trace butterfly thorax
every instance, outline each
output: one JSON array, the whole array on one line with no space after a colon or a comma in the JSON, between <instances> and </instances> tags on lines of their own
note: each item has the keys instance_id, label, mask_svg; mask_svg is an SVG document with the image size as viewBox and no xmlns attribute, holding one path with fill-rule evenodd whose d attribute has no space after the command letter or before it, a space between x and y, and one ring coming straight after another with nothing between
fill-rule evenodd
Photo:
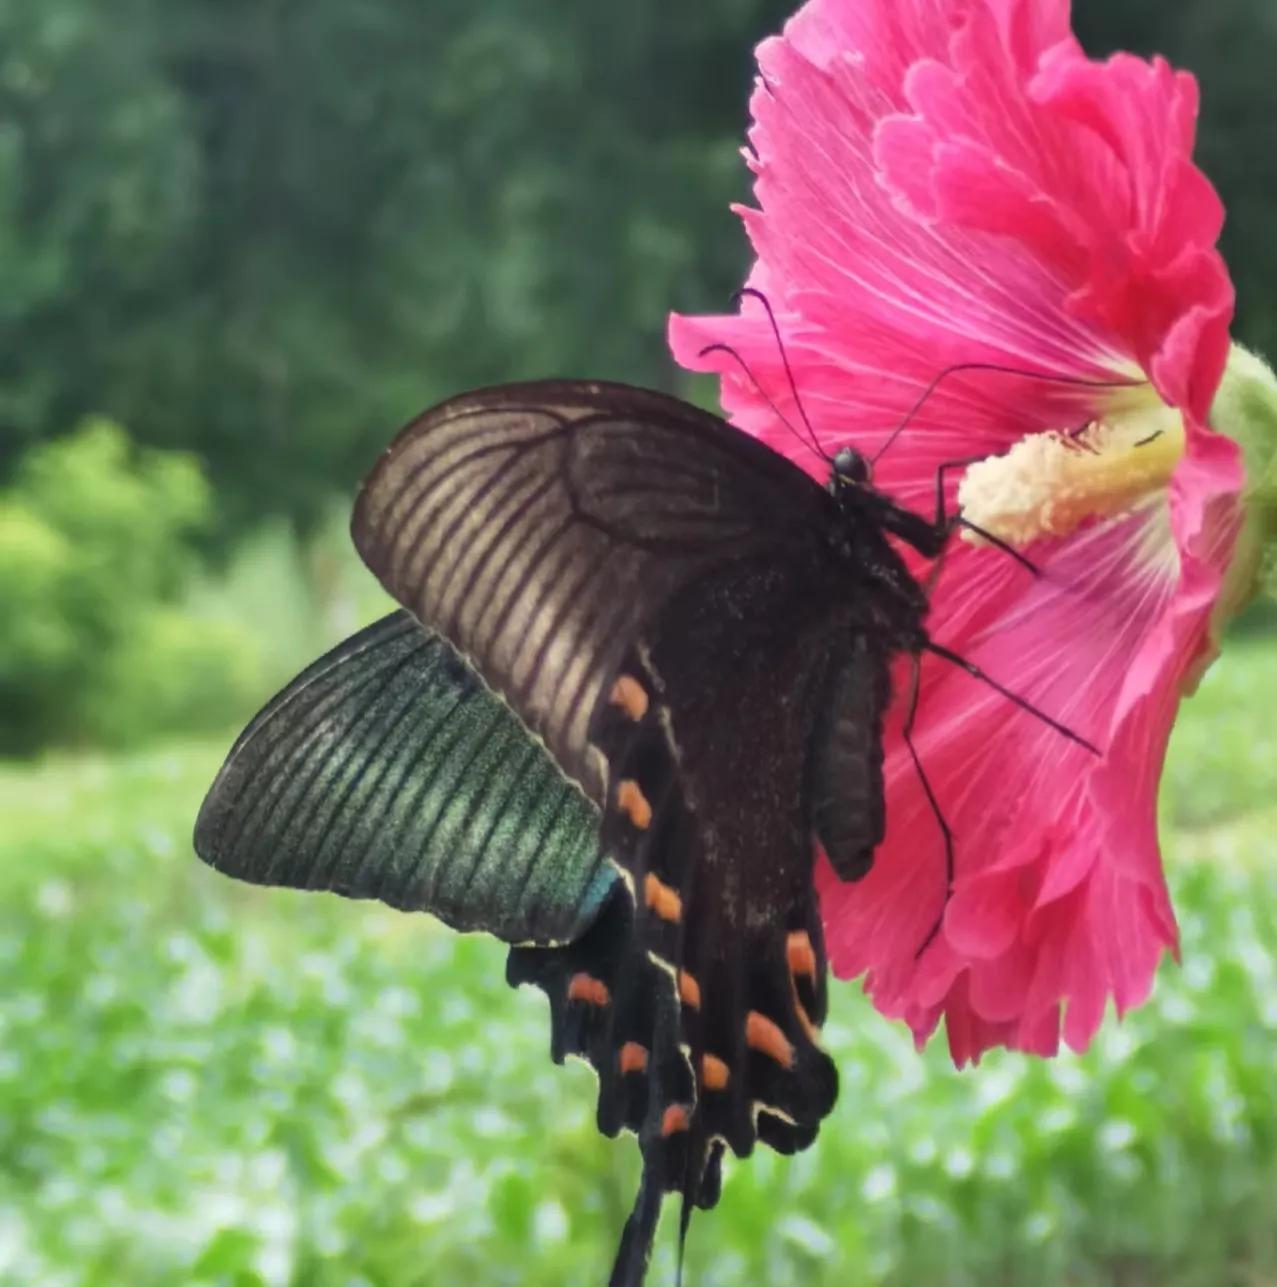
<instances>
[{"instance_id":1,"label":"butterfly thorax","mask_svg":"<svg viewBox=\"0 0 1277 1287\"><path fill-rule=\"evenodd\" d=\"M830 480L831 507L826 540L840 568L839 583L863 608L880 645L891 651L914 651L926 638L923 622L928 608L926 595L888 534L894 534L926 557L934 557L942 543L931 524L900 506L870 485L835 473Z\"/></svg>"}]
</instances>

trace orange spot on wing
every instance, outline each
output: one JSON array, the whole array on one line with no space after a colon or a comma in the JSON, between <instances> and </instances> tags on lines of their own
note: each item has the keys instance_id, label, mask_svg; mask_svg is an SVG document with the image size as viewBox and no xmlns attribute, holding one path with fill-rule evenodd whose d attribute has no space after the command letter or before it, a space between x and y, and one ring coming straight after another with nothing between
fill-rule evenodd
<instances>
[{"instance_id":1,"label":"orange spot on wing","mask_svg":"<svg viewBox=\"0 0 1277 1287\"><path fill-rule=\"evenodd\" d=\"M616 679L609 697L609 702L623 710L630 719L637 722L643 719L649 707L649 698L647 692L635 678L623 673Z\"/></svg>"},{"instance_id":2,"label":"orange spot on wing","mask_svg":"<svg viewBox=\"0 0 1277 1287\"><path fill-rule=\"evenodd\" d=\"M787 937L787 954L789 969L794 975L803 975L815 980L817 973L817 957L809 936L805 931L793 931Z\"/></svg>"},{"instance_id":3,"label":"orange spot on wing","mask_svg":"<svg viewBox=\"0 0 1277 1287\"><path fill-rule=\"evenodd\" d=\"M682 903L679 894L671 887L665 884L651 872L645 877L644 888L646 905L662 919L675 924L682 919Z\"/></svg>"},{"instance_id":4,"label":"orange spot on wing","mask_svg":"<svg viewBox=\"0 0 1277 1287\"><path fill-rule=\"evenodd\" d=\"M625 779L620 782L617 793L617 807L627 815L632 825L641 830L646 830L650 825L652 817L652 809L637 782L632 779Z\"/></svg>"},{"instance_id":5,"label":"orange spot on wing","mask_svg":"<svg viewBox=\"0 0 1277 1287\"><path fill-rule=\"evenodd\" d=\"M663 1137L668 1137L678 1132L687 1130L690 1122L688 1111L684 1105L672 1104L665 1109L662 1120L661 1133Z\"/></svg>"},{"instance_id":6,"label":"orange spot on wing","mask_svg":"<svg viewBox=\"0 0 1277 1287\"><path fill-rule=\"evenodd\" d=\"M817 982L818 960L810 936L804 931L792 931L787 938L787 960L791 976L790 983L796 1013L807 1037L814 1042L819 1041L819 1030L812 1021L799 995L796 981L800 977L806 977L814 986Z\"/></svg>"},{"instance_id":7,"label":"orange spot on wing","mask_svg":"<svg viewBox=\"0 0 1277 1287\"><path fill-rule=\"evenodd\" d=\"M686 971L680 971L678 978L678 985L679 995L683 1003L693 1009L699 1009L701 1004L701 992L698 981Z\"/></svg>"},{"instance_id":8,"label":"orange spot on wing","mask_svg":"<svg viewBox=\"0 0 1277 1287\"><path fill-rule=\"evenodd\" d=\"M593 1006L604 1007L610 1002L610 993L603 981L583 972L578 972L572 976L569 982L567 995L569 1001L582 1001Z\"/></svg>"},{"instance_id":9,"label":"orange spot on wing","mask_svg":"<svg viewBox=\"0 0 1277 1287\"><path fill-rule=\"evenodd\" d=\"M702 1059L702 1081L706 1088L713 1090L720 1090L726 1087L730 1076L730 1071L727 1064L719 1058L710 1054L705 1054Z\"/></svg>"},{"instance_id":10,"label":"orange spot on wing","mask_svg":"<svg viewBox=\"0 0 1277 1287\"><path fill-rule=\"evenodd\" d=\"M794 1062L794 1047L777 1024L757 1011L750 1011L747 1016L746 1025L746 1042L749 1047L767 1056L786 1068L792 1067Z\"/></svg>"},{"instance_id":11,"label":"orange spot on wing","mask_svg":"<svg viewBox=\"0 0 1277 1287\"><path fill-rule=\"evenodd\" d=\"M628 1041L621 1048L619 1054L619 1067L622 1074L645 1071L648 1063L648 1052L645 1047L635 1041Z\"/></svg>"}]
</instances>

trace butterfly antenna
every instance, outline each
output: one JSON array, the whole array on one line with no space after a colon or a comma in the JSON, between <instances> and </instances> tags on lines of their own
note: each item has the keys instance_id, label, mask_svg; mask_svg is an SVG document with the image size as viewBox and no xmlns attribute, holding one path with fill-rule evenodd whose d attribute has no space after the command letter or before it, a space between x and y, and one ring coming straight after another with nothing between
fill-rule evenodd
<instances>
[{"instance_id":1,"label":"butterfly antenna","mask_svg":"<svg viewBox=\"0 0 1277 1287\"><path fill-rule=\"evenodd\" d=\"M722 343L714 343L699 350L698 357L703 357L711 353L720 352L732 358L740 367L759 395L772 410L777 417L804 447L812 446L779 408L762 386L738 352L730 346ZM827 462L829 457L816 445L814 449Z\"/></svg>"},{"instance_id":2,"label":"butterfly antenna","mask_svg":"<svg viewBox=\"0 0 1277 1287\"><path fill-rule=\"evenodd\" d=\"M1147 384L1147 380L1129 380L1099 381L1042 372L1037 372L995 363L970 362L956 364L943 370L931 381L875 454L870 459L871 466L878 460L921 411L927 402L944 381L958 374L977 372L1011 375L1026 379L1069 386L1096 389L1134 388Z\"/></svg>"},{"instance_id":3,"label":"butterfly antenna","mask_svg":"<svg viewBox=\"0 0 1277 1287\"><path fill-rule=\"evenodd\" d=\"M902 732L904 742L929 805L935 817L941 833L945 856L945 894L942 908L925 939L915 953L915 961L923 954L939 933L953 888L955 868L954 859L954 838L926 772L912 737L918 708L920 685L920 653L914 652L911 656L912 662L910 686L907 710Z\"/></svg>"},{"instance_id":4,"label":"butterfly antenna","mask_svg":"<svg viewBox=\"0 0 1277 1287\"><path fill-rule=\"evenodd\" d=\"M1015 705L1033 716L1069 740L1083 747L1098 758L1102 756L1101 750L1094 744L1036 707L1026 699L998 682L969 660L929 639L923 646L925 650L946 660L987 685Z\"/></svg>"},{"instance_id":5,"label":"butterfly antenna","mask_svg":"<svg viewBox=\"0 0 1277 1287\"><path fill-rule=\"evenodd\" d=\"M747 297L756 299L764 308L772 330L790 391L801 420L809 435L814 449L827 463L832 463L832 457L822 449L817 435L803 405L774 311L766 295L755 288L745 287L735 293L732 298L732 305L738 309L742 300Z\"/></svg>"}]
</instances>

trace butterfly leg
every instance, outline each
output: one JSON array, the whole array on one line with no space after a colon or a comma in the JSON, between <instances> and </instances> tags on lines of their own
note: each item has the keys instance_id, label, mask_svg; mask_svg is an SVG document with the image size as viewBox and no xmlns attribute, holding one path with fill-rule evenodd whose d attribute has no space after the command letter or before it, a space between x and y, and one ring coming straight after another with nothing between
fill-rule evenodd
<instances>
[{"instance_id":1,"label":"butterfly leg","mask_svg":"<svg viewBox=\"0 0 1277 1287\"><path fill-rule=\"evenodd\" d=\"M985 457L969 457L944 462L937 468L935 513L931 519L925 518L885 497L880 497L879 520L885 528L908 543L925 558L934 561L927 588L931 587L937 578L949 538L955 528L961 527L973 532L1023 566L1035 576L1041 576L1041 571L1034 563L1008 543L962 515L960 511L948 514L945 495L945 476L947 471L969 465Z\"/></svg>"},{"instance_id":2,"label":"butterfly leg","mask_svg":"<svg viewBox=\"0 0 1277 1287\"><path fill-rule=\"evenodd\" d=\"M920 652L912 653L911 685L902 735L925 794L938 822L944 839L946 858L946 906L953 892L954 872L953 836L941 809L912 738L918 704L920 680ZM1103 755L1097 746L995 680L972 662L932 641L924 643L924 650L942 658L989 686L1014 705L1037 718L1059 734L1097 756ZM935 938L943 918L943 910L918 951L919 957Z\"/></svg>"},{"instance_id":3,"label":"butterfly leg","mask_svg":"<svg viewBox=\"0 0 1277 1287\"><path fill-rule=\"evenodd\" d=\"M1065 738L1078 744L1098 757L1103 753L1096 745L1041 710L1026 699L997 681L972 662L939 644L929 640L924 645L925 650L944 659L990 687L1014 705L1032 715ZM915 664L915 679L917 673Z\"/></svg>"},{"instance_id":4,"label":"butterfly leg","mask_svg":"<svg viewBox=\"0 0 1277 1287\"><path fill-rule=\"evenodd\" d=\"M986 458L980 455L941 462L936 471L936 505L934 522L936 530L947 537L955 528L960 527L972 532L1019 563L1035 576L1041 576L1040 568L1011 545L963 516L960 509L951 514L947 512L945 485L947 471L963 468ZM943 554L943 547L929 585L934 583Z\"/></svg>"},{"instance_id":5,"label":"butterfly leg","mask_svg":"<svg viewBox=\"0 0 1277 1287\"><path fill-rule=\"evenodd\" d=\"M940 828L945 852L945 887L944 902L935 922L915 954L918 958L926 951L939 932L949 900L952 895L955 875L953 836L925 770L912 737L918 707L920 684L921 654L914 652L911 657L912 662L910 687L905 720L902 731L902 736L929 804Z\"/></svg>"}]
</instances>

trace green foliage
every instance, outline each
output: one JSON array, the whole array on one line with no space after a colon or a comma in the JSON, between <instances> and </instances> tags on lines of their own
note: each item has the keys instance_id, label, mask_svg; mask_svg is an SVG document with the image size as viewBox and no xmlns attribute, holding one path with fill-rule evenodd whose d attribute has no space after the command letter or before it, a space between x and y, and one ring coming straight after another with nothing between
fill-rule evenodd
<instances>
[{"instance_id":1,"label":"green foliage","mask_svg":"<svg viewBox=\"0 0 1277 1287\"><path fill-rule=\"evenodd\" d=\"M74 758L0 772L0 1221L0 1281L99 1287L211 1287L215 1284L408 1287L601 1282L637 1179L635 1148L595 1135L593 1078L582 1066L549 1064L543 999L505 990L498 944L450 935L430 921L334 898L236 886L190 856L188 834L198 800L226 749L224 741L111 759ZM1074 1287L1203 1287L1271 1281L1276 1272L1277 1100L1271 1089L1277 1034L1277 873L1272 862L1270 784L1249 773L1247 739L1220 739L1219 729L1263 730L1254 694L1277 685L1277 652L1270 636L1235 641L1177 725L1168 772L1171 880L1183 927L1183 966L1166 963L1152 1002L1119 1025L1110 1019L1091 1053L1044 1062L1000 1053L959 1074L938 1045L919 1058L905 1032L874 1014L853 986L835 985L827 1036L841 1070L842 1096L816 1147L790 1160L760 1152L730 1167L721 1206L692 1222L687 1280L710 1287L760 1283ZM665 1221L652 1284L671 1281L673 1220Z\"/></svg>"},{"instance_id":2,"label":"green foliage","mask_svg":"<svg viewBox=\"0 0 1277 1287\"><path fill-rule=\"evenodd\" d=\"M1277 665L1268 659L1277 651L1277 616L1263 603L1246 616L1225 643L1223 655L1208 670L1195 694L1184 702L1163 777L1161 809L1163 821L1192 840L1192 853L1199 856L1222 824L1224 835L1235 836L1243 825L1253 842L1246 847L1252 860L1270 859L1270 847L1262 842L1265 833L1277 836L1277 799L1273 792L1273 767L1277 762L1277 731L1264 703L1255 696L1270 691L1277 680ZM1235 864L1239 854L1231 853L1226 860Z\"/></svg>"},{"instance_id":3,"label":"green foliage","mask_svg":"<svg viewBox=\"0 0 1277 1287\"><path fill-rule=\"evenodd\" d=\"M0 4L0 275L6 284L0 306L0 454L14 457L31 438L64 432L86 414L120 409L108 387L125 379L131 362L143 356L143 337L159 330L158 301L173 311L182 293L188 258L195 250L192 220L199 148L185 120L185 103L164 67L160 45L147 30L150 6L143 0L123 0L106 7L87 0L52 0L42 4ZM195 341L184 320L171 311L171 333Z\"/></svg>"},{"instance_id":4,"label":"green foliage","mask_svg":"<svg viewBox=\"0 0 1277 1287\"><path fill-rule=\"evenodd\" d=\"M85 732L99 745L135 744L158 734L225 727L229 713L248 709L260 685L259 653L254 640L235 622L195 617L183 609L159 606L139 613L104 659L84 699L83 714Z\"/></svg>"},{"instance_id":5,"label":"green foliage","mask_svg":"<svg viewBox=\"0 0 1277 1287\"><path fill-rule=\"evenodd\" d=\"M200 577L190 588L187 600L192 610L203 617L250 624L262 659L262 683L254 697L260 703L295 675L302 665L396 606L356 554L349 533L349 505L341 504L328 511L311 534L303 539L290 524L279 520L263 523L240 541L224 564Z\"/></svg>"},{"instance_id":6,"label":"green foliage","mask_svg":"<svg viewBox=\"0 0 1277 1287\"><path fill-rule=\"evenodd\" d=\"M211 496L197 464L184 454L135 450L120 427L93 419L66 438L33 448L21 463L12 486L0 494L0 686L0 748L15 752L58 741L126 742L156 732L224 726L229 713L243 709L259 685L252 642L241 628L187 618L171 605L195 565L190 541L207 522Z\"/></svg>"}]
</instances>

